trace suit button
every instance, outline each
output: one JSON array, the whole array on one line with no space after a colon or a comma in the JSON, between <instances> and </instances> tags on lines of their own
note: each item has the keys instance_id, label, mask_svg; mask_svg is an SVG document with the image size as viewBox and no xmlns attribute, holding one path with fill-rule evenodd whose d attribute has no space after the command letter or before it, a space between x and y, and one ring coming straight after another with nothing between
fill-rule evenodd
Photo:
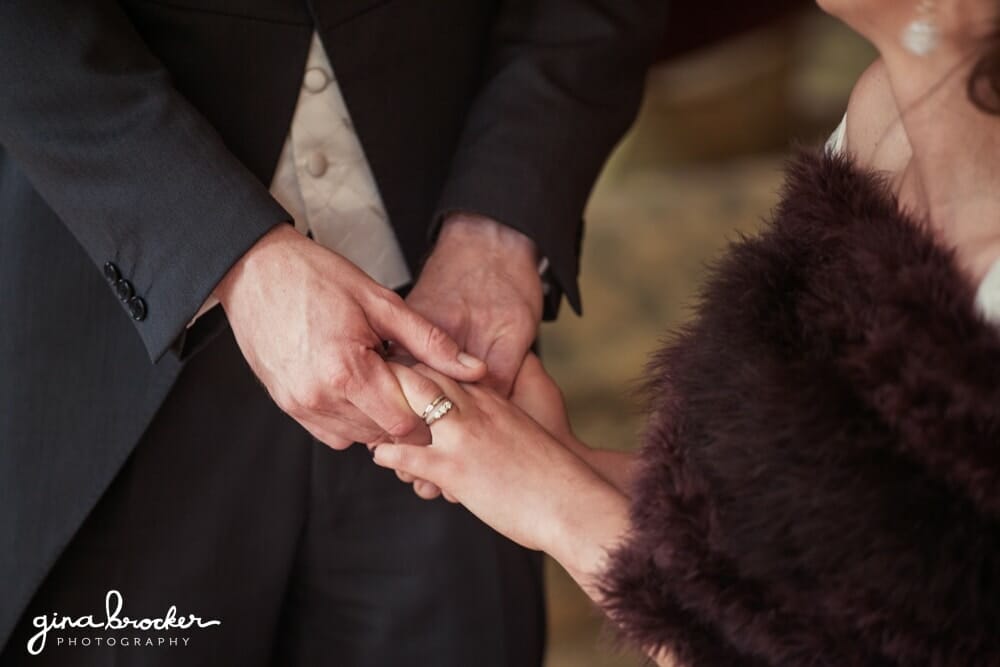
<instances>
[{"instance_id":1,"label":"suit button","mask_svg":"<svg viewBox=\"0 0 1000 667\"><path fill-rule=\"evenodd\" d=\"M324 69L314 67L307 70L304 77L304 86L310 93L318 93L325 89L331 79Z\"/></svg>"},{"instance_id":2,"label":"suit button","mask_svg":"<svg viewBox=\"0 0 1000 667\"><path fill-rule=\"evenodd\" d=\"M143 321L147 314L147 309L145 301L140 297L132 297L127 301L128 310L135 321Z\"/></svg>"},{"instance_id":3,"label":"suit button","mask_svg":"<svg viewBox=\"0 0 1000 667\"><path fill-rule=\"evenodd\" d=\"M103 268L103 272L106 279L110 284L114 285L121 277L118 267L113 262L106 262Z\"/></svg>"},{"instance_id":4,"label":"suit button","mask_svg":"<svg viewBox=\"0 0 1000 667\"><path fill-rule=\"evenodd\" d=\"M120 300L126 303L134 294L134 289L131 283L125 279L119 279L115 284L115 290Z\"/></svg>"}]
</instances>

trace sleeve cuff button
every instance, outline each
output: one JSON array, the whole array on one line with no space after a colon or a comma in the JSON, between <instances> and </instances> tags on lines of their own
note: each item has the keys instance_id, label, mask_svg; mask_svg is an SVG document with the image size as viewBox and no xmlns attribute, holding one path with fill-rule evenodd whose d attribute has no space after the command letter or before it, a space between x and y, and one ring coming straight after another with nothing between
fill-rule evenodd
<instances>
[{"instance_id":1,"label":"sleeve cuff button","mask_svg":"<svg viewBox=\"0 0 1000 667\"><path fill-rule=\"evenodd\" d=\"M142 321L146 318L147 312L147 307L145 301L140 297L134 297L130 298L127 303L128 309L132 317L136 321Z\"/></svg>"},{"instance_id":2,"label":"sleeve cuff button","mask_svg":"<svg viewBox=\"0 0 1000 667\"><path fill-rule=\"evenodd\" d=\"M120 271L116 265L109 261L104 264L103 273L106 279L110 284L115 285L121 277Z\"/></svg>"},{"instance_id":3,"label":"sleeve cuff button","mask_svg":"<svg viewBox=\"0 0 1000 667\"><path fill-rule=\"evenodd\" d=\"M134 295L134 289L131 283L125 279L120 279L115 284L115 290L120 300L127 303Z\"/></svg>"}]
</instances>

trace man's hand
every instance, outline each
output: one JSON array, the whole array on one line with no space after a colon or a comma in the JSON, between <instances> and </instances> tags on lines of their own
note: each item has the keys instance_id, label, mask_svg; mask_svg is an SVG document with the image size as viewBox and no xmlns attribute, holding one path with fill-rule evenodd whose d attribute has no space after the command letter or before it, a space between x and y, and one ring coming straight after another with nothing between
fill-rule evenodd
<instances>
[{"instance_id":1,"label":"man's hand","mask_svg":"<svg viewBox=\"0 0 1000 667\"><path fill-rule=\"evenodd\" d=\"M445 221L436 245L407 301L412 308L448 333L464 350L485 361L489 370L485 383L504 396L509 396L516 376L537 332L542 312L542 289L539 275L537 250L531 240L519 232L485 217L454 213Z\"/></svg>"},{"instance_id":2,"label":"man's hand","mask_svg":"<svg viewBox=\"0 0 1000 667\"><path fill-rule=\"evenodd\" d=\"M558 385L546 371L539 358L531 352L526 357L518 374L509 399L557 440L571 449L579 455L584 450L589 452L589 448L581 443L575 435L569 420L565 399Z\"/></svg>"},{"instance_id":3,"label":"man's hand","mask_svg":"<svg viewBox=\"0 0 1000 667\"><path fill-rule=\"evenodd\" d=\"M489 374L484 382L504 396L509 396L520 367L537 333L542 311L542 290L538 267L537 249L532 241L521 233L488 218L466 214L453 214L444 221L437 243L407 301L413 309L446 331L465 350L486 362ZM422 498L430 499L440 495L440 489L425 480L415 480L404 473L397 473L403 482L414 482L414 490Z\"/></svg>"},{"instance_id":4,"label":"man's hand","mask_svg":"<svg viewBox=\"0 0 1000 667\"><path fill-rule=\"evenodd\" d=\"M381 355L383 340L394 341L423 363L459 380L474 382L483 378L486 369L482 361L464 353L446 332L413 312L395 293L380 286L347 260L299 234L289 225L281 225L258 241L221 281L215 291L229 319L237 341L247 361L277 404L320 440L333 448L345 448L355 441L369 442L407 436L407 441L430 442L430 432L408 404L396 380Z\"/></svg>"}]
</instances>

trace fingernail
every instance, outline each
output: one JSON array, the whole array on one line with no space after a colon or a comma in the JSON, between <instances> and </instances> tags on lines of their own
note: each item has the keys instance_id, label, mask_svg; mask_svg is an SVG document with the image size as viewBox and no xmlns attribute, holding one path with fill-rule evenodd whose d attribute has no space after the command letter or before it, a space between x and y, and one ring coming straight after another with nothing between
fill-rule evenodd
<instances>
[{"instance_id":1,"label":"fingernail","mask_svg":"<svg viewBox=\"0 0 1000 667\"><path fill-rule=\"evenodd\" d=\"M460 352L458 356L458 361L464 366L471 369L476 369L480 368L484 365L483 361L475 357L464 352Z\"/></svg>"}]
</instances>

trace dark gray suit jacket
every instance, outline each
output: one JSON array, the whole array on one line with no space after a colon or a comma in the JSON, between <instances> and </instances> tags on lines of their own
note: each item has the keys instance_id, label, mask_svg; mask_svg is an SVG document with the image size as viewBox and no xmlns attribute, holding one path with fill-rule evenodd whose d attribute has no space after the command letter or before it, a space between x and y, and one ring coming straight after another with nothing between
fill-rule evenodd
<instances>
[{"instance_id":1,"label":"dark gray suit jacket","mask_svg":"<svg viewBox=\"0 0 1000 667\"><path fill-rule=\"evenodd\" d=\"M637 109L645 69L663 25L661 0L130 0L5 0L0 3L0 646L36 587L131 451L169 390L186 356L226 324L218 312L185 333L185 325L230 266L267 230L289 219L267 190L295 105L311 34L318 26L410 268L416 272L444 212L460 209L479 212L526 232L550 260L557 304L560 291L578 309L577 271L582 209L596 173Z\"/></svg>"}]
</instances>

